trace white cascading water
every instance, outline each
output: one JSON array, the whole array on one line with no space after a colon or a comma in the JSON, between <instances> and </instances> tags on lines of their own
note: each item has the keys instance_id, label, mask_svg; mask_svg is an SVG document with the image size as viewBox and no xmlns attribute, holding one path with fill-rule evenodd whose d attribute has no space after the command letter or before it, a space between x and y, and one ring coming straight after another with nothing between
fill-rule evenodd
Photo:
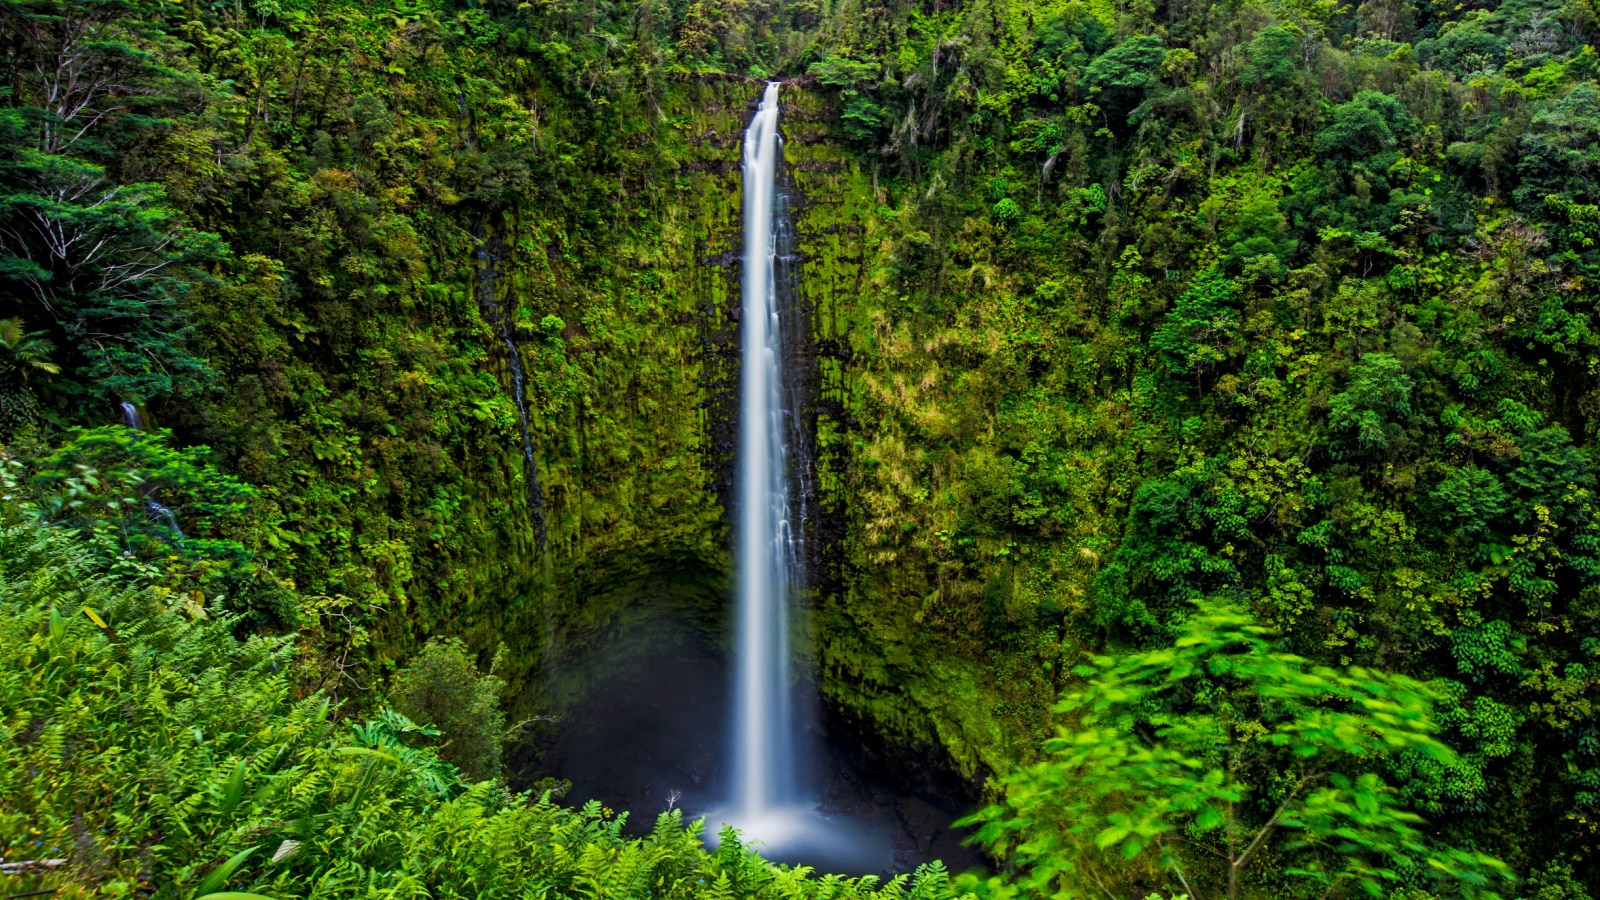
<instances>
[{"instance_id":1,"label":"white cascading water","mask_svg":"<svg viewBox=\"0 0 1600 900\"><path fill-rule=\"evenodd\" d=\"M143 431L143 420L136 406L130 402L126 401L122 401L119 405L124 417L125 424L135 431Z\"/></svg>"},{"instance_id":2,"label":"white cascading water","mask_svg":"<svg viewBox=\"0 0 1600 900\"><path fill-rule=\"evenodd\" d=\"M156 499L153 490L146 495L143 503L148 512L165 524L174 538L181 540L185 538L176 516L171 510ZM119 403L126 426L137 432L144 431L144 423L137 407L131 402L123 401Z\"/></svg>"},{"instance_id":3,"label":"white cascading water","mask_svg":"<svg viewBox=\"0 0 1600 900\"><path fill-rule=\"evenodd\" d=\"M732 720L732 793L721 810L711 813L710 843L716 843L720 826L731 824L772 859L825 865L864 873L878 870L893 857L886 832L819 811L816 786L804 775L791 673L789 594L801 579L800 533L791 517L789 437L799 401L784 385L779 256L786 251L786 221L776 181L783 147L778 130L779 84L770 82L744 139L743 172L745 244L741 307L742 347L740 427L737 455L735 562L736 630Z\"/></svg>"},{"instance_id":4,"label":"white cascading water","mask_svg":"<svg viewBox=\"0 0 1600 900\"><path fill-rule=\"evenodd\" d=\"M741 399L737 486L736 585L737 618L732 811L742 820L753 821L796 799L794 739L790 685L788 594L797 573L790 514L781 344L775 264L778 250L774 210L777 166L783 146L778 131L778 83L769 83L744 141L743 171L745 246L742 291L742 342Z\"/></svg>"}]
</instances>

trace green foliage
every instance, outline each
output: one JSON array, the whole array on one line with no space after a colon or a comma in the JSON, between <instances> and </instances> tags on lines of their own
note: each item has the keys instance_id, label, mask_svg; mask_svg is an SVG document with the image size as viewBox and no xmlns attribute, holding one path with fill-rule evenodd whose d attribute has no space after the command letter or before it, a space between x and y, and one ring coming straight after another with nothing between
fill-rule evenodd
<instances>
[{"instance_id":1,"label":"green foliage","mask_svg":"<svg viewBox=\"0 0 1600 900\"><path fill-rule=\"evenodd\" d=\"M873 98L873 91L880 75L880 68L873 63L862 62L838 55L829 54L808 68L808 73L825 85L839 89L843 106L840 117L845 135L853 141L870 143L877 135L884 123L887 113Z\"/></svg>"},{"instance_id":2,"label":"green foliage","mask_svg":"<svg viewBox=\"0 0 1600 900\"><path fill-rule=\"evenodd\" d=\"M1289 84L1298 73L1299 67L1295 58L1304 36L1292 29L1274 25L1261 29L1246 45L1246 60L1238 75L1239 83L1246 86L1280 86Z\"/></svg>"},{"instance_id":3,"label":"green foliage","mask_svg":"<svg viewBox=\"0 0 1600 900\"><path fill-rule=\"evenodd\" d=\"M246 522L255 490L217 469L208 447L172 447L170 431L142 431L120 426L72 430L63 444L39 461L30 481L42 516L53 525L116 536L122 549L148 556L165 552L169 546L191 544L199 551L220 557L239 558L247 551L238 542L221 536L241 536L247 532Z\"/></svg>"},{"instance_id":4,"label":"green foliage","mask_svg":"<svg viewBox=\"0 0 1600 900\"><path fill-rule=\"evenodd\" d=\"M1016 222L1022 215L1021 209L1015 201L1008 197L1004 197L994 203L991 212L997 222L1004 226L1008 226Z\"/></svg>"},{"instance_id":5,"label":"green foliage","mask_svg":"<svg viewBox=\"0 0 1600 900\"><path fill-rule=\"evenodd\" d=\"M1339 104L1330 111L1328 124L1317 132L1314 146L1318 154L1329 159L1350 163L1363 161L1395 148L1399 138L1410 128L1410 118L1404 105L1395 98L1375 91L1363 91L1348 102Z\"/></svg>"},{"instance_id":6,"label":"green foliage","mask_svg":"<svg viewBox=\"0 0 1600 900\"><path fill-rule=\"evenodd\" d=\"M185 229L156 184L112 185L101 166L63 156L45 156L23 148L11 159L0 158L0 217L0 230L7 238L7 255L0 257L0 274L17 292L51 313L63 344L74 348L78 366L73 370L81 389L102 402L126 397L137 400L171 393L183 378L195 385L210 373L189 347L190 327L180 308L181 296L200 275L199 266L221 251L214 238Z\"/></svg>"},{"instance_id":7,"label":"green foliage","mask_svg":"<svg viewBox=\"0 0 1600 900\"><path fill-rule=\"evenodd\" d=\"M1084 72L1085 83L1092 88L1098 88L1112 94L1129 94L1147 86L1154 80L1155 72L1165 57L1166 50L1160 37L1151 35L1138 35L1125 40L1091 62Z\"/></svg>"},{"instance_id":8,"label":"green foliage","mask_svg":"<svg viewBox=\"0 0 1600 900\"><path fill-rule=\"evenodd\" d=\"M1274 649L1252 617L1227 606L1205 604L1184 624L1173 647L1093 660L1085 686L1068 694L1056 709L1076 722L1045 745L1046 759L1006 779L1005 803L979 813L980 839L1011 857L1026 873L1024 883L1046 896L1058 889L1080 894L1140 876L1171 881L1172 891L1237 897L1268 855L1285 859L1285 874L1313 882L1328 893L1353 887L1370 896L1384 896L1395 884L1439 882L1464 896L1492 897L1509 874L1504 864L1482 853L1430 845L1420 818L1400 805L1396 790L1376 770L1390 754L1410 754L1448 764L1455 754L1436 738L1428 688L1405 677L1358 668L1332 669ZM1217 854L1214 864L1199 850Z\"/></svg>"},{"instance_id":9,"label":"green foliage","mask_svg":"<svg viewBox=\"0 0 1600 900\"><path fill-rule=\"evenodd\" d=\"M1348 387L1329 398L1329 425L1335 432L1352 436L1357 447L1364 452L1388 451L1399 439L1399 435L1411 413L1412 380L1405 372L1402 363L1391 355L1384 353L1369 353L1363 355L1352 370Z\"/></svg>"},{"instance_id":10,"label":"green foliage","mask_svg":"<svg viewBox=\"0 0 1600 900\"><path fill-rule=\"evenodd\" d=\"M1593 467L1599 361L1593 2L1284 4L715 2L101 3L21 0L0 6L1 319L50 344L51 372L24 361L0 385L0 432L20 484L81 427L114 421L115 401L146 396L171 450L211 446L205 465L254 489L245 514L202 525L182 490L65 468L47 494L82 493L95 553L189 609L249 610L238 630L299 623L297 671L378 722L380 685L433 634L458 633L480 659L504 639L510 696L537 698L539 663L584 644L657 573L724 571L729 387L737 376L729 260L737 258L737 140L760 79L781 78L806 334L802 432L815 436L816 655L825 696L897 738L943 749L973 779L1017 771L1057 723L1051 705L1079 680L1063 660L1169 644L1196 598L1222 592L1249 606L1297 654L1329 666L1395 670L1440 688L1439 734L1455 759L1399 756L1376 768L1450 845L1492 852L1559 891L1600 889L1592 848L1600 841L1600 528ZM58 221L116 253L51 257L33 223ZM1252 861L1257 894L1316 893L1275 855ZM394 725L404 737L352 744L396 757L438 739ZM166 267L116 291L95 280L131 261ZM147 498L174 512L185 540L145 517ZM185 889L238 851L217 848ZM218 559L249 578L206 581Z\"/></svg>"},{"instance_id":11,"label":"green foliage","mask_svg":"<svg viewBox=\"0 0 1600 900\"><path fill-rule=\"evenodd\" d=\"M1600 139L1600 91L1590 84L1579 84L1568 94L1534 116L1528 133L1522 137L1518 167L1520 183L1514 194L1519 206L1535 218L1548 224L1558 247L1583 260L1586 268L1592 270L1600 240L1600 217L1596 211L1600 198L1600 185L1596 184L1597 143Z\"/></svg>"},{"instance_id":12,"label":"green foliage","mask_svg":"<svg viewBox=\"0 0 1600 900\"><path fill-rule=\"evenodd\" d=\"M0 434L13 434L36 422L39 417L38 398L32 386L48 376L60 374L60 366L49 358L56 348L43 331L28 332L20 316L0 320Z\"/></svg>"},{"instance_id":13,"label":"green foliage","mask_svg":"<svg viewBox=\"0 0 1600 900\"><path fill-rule=\"evenodd\" d=\"M12 89L0 117L0 281L10 289L0 312L24 312L25 318L49 323L51 340L71 354L63 364L75 394L104 404L121 399L139 400L202 387L213 373L191 346L192 326L183 299L226 250L217 236L193 228L168 198L165 187L152 179L128 178L115 169L119 155L139 147L172 110L171 95L206 91L165 65L149 48L162 40L163 26L153 3L53 3L22 1L0 6L0 26L17 38L4 63Z\"/></svg>"},{"instance_id":14,"label":"green foliage","mask_svg":"<svg viewBox=\"0 0 1600 900\"><path fill-rule=\"evenodd\" d=\"M42 331L30 332L26 330L20 317L13 317L5 320L0 320L0 353L4 353L4 362L0 364L0 378L21 380L38 373L59 374L61 368L47 358L55 348Z\"/></svg>"},{"instance_id":15,"label":"green foliage","mask_svg":"<svg viewBox=\"0 0 1600 900\"><path fill-rule=\"evenodd\" d=\"M1494 672L1517 676L1522 670L1515 648L1509 624L1502 620L1494 620L1472 628L1459 628L1451 634L1452 651L1461 674L1478 679L1485 677Z\"/></svg>"},{"instance_id":16,"label":"green foliage","mask_svg":"<svg viewBox=\"0 0 1600 900\"><path fill-rule=\"evenodd\" d=\"M105 567L128 576L149 579L187 599L188 608L202 613L209 600L221 603L253 625L278 625L298 615L283 588L259 563L255 550L279 535L279 525L261 513L256 490L218 468L209 447L173 447L169 431L141 431L119 425L69 431L63 444L26 466L13 459L14 470L0 474L0 482L10 482L9 495L29 498L28 514L34 521L78 533Z\"/></svg>"},{"instance_id":17,"label":"green foliage","mask_svg":"<svg viewBox=\"0 0 1600 900\"><path fill-rule=\"evenodd\" d=\"M1442 521L1471 538L1485 534L1489 525L1507 511L1508 498L1500 480L1493 472L1471 465L1452 470L1430 495L1436 505L1436 513Z\"/></svg>"},{"instance_id":18,"label":"green foliage","mask_svg":"<svg viewBox=\"0 0 1600 900\"><path fill-rule=\"evenodd\" d=\"M774 866L759 859L730 832L713 854L702 850L698 822L686 826L679 811L662 813L648 837L624 837L621 819L593 804L578 811L555 806L547 796L513 795L490 780L474 784L418 740L431 734L391 711L368 723L341 729L325 696L294 697L289 639L234 636L237 621L214 606L207 617L106 573L78 539L48 527L15 524L17 508L7 503L0 533L0 711L0 851L8 861L66 857L69 863L43 876L44 890L112 897L155 895L199 898L348 896L373 890L387 896L697 898L917 898L956 900L955 887L937 864L881 885L875 879L812 878L807 870Z\"/></svg>"},{"instance_id":19,"label":"green foliage","mask_svg":"<svg viewBox=\"0 0 1600 900\"><path fill-rule=\"evenodd\" d=\"M1227 359L1237 338L1238 315L1233 307L1237 300L1232 286L1221 272L1210 270L1199 275L1177 300L1150 341L1151 347L1160 353L1168 371L1175 375L1193 376L1198 380Z\"/></svg>"},{"instance_id":20,"label":"green foliage","mask_svg":"<svg viewBox=\"0 0 1600 900\"><path fill-rule=\"evenodd\" d=\"M1280 209L1281 183L1276 179L1255 177L1257 173L1244 173L1235 189L1214 193L1201 207L1202 216L1215 217L1218 223L1217 243L1224 253L1223 262L1229 272L1244 276L1253 281L1264 276L1272 281L1280 281L1288 274L1287 264L1297 248L1297 243L1290 235L1287 220Z\"/></svg>"}]
</instances>

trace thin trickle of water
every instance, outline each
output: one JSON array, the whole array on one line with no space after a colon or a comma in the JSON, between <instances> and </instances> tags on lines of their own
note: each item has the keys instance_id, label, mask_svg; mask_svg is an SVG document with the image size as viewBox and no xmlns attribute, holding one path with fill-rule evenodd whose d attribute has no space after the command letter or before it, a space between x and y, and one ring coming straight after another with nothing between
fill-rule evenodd
<instances>
[{"instance_id":1,"label":"thin trickle of water","mask_svg":"<svg viewBox=\"0 0 1600 900\"><path fill-rule=\"evenodd\" d=\"M174 539L183 540L185 536L173 511L156 500L147 498L143 503L150 514L161 521L169 529Z\"/></svg>"},{"instance_id":2,"label":"thin trickle of water","mask_svg":"<svg viewBox=\"0 0 1600 900\"><path fill-rule=\"evenodd\" d=\"M510 393L518 416L518 424L524 467L527 501L541 553L547 548L547 527L544 508L544 500L531 433L526 393L526 379L520 352L512 333L510 321L511 310L503 309L496 296L496 280L500 274L496 267L501 255L499 249L504 246L499 237L488 237L481 217L476 232L478 243L476 255L481 265L478 272L480 310L505 347L512 381Z\"/></svg>"},{"instance_id":3,"label":"thin trickle of water","mask_svg":"<svg viewBox=\"0 0 1600 900\"><path fill-rule=\"evenodd\" d=\"M796 799L794 736L790 682L788 598L797 574L798 557L790 513L781 335L774 268L777 254L774 199L781 139L778 133L778 84L769 84L745 138L743 168L745 243L742 292L742 355L740 423L736 493L736 646L732 805L741 817L755 817Z\"/></svg>"},{"instance_id":4,"label":"thin trickle of water","mask_svg":"<svg viewBox=\"0 0 1600 900\"><path fill-rule=\"evenodd\" d=\"M183 540L185 536L172 510L157 500L152 489L150 495L144 498L143 505L147 512L154 518L161 521L169 529L174 539ZM137 407L129 401L121 401L119 405L126 426L137 432L144 431L144 423Z\"/></svg>"},{"instance_id":5,"label":"thin trickle of water","mask_svg":"<svg viewBox=\"0 0 1600 900\"><path fill-rule=\"evenodd\" d=\"M125 424L130 428L136 431L143 431L143 421L137 408L133 403L126 401L122 401L119 405L124 417Z\"/></svg>"}]
</instances>

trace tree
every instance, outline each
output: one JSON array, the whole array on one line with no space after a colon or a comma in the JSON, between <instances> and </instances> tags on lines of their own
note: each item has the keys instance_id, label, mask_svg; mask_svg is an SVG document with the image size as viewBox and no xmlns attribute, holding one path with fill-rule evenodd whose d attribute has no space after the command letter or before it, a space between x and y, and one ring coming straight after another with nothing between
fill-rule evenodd
<instances>
[{"instance_id":1,"label":"tree","mask_svg":"<svg viewBox=\"0 0 1600 900\"><path fill-rule=\"evenodd\" d=\"M444 735L445 742L440 749L441 757L459 767L472 781L495 779L500 773L501 744L504 734L504 714L499 705L499 696L505 682L491 674L480 674L462 642L452 639L433 639L396 681L393 698L395 707L412 720L434 726Z\"/></svg>"},{"instance_id":2,"label":"tree","mask_svg":"<svg viewBox=\"0 0 1600 900\"><path fill-rule=\"evenodd\" d=\"M187 347L191 327L181 308L181 297L202 277L197 264L222 255L221 244L215 237L186 227L155 184L115 184L102 166L71 156L46 154L24 147L0 154L0 283L10 283L16 296L28 302L29 312L46 318L80 357L80 376L93 382L93 392L107 399L146 398L171 392L177 377L204 378L209 370ZM0 137L27 133L19 114L0 113Z\"/></svg>"},{"instance_id":3,"label":"tree","mask_svg":"<svg viewBox=\"0 0 1600 900\"><path fill-rule=\"evenodd\" d=\"M1109 885L1119 877L1194 897L1240 897L1246 875L1266 854L1287 859L1286 874L1324 888L1326 897L1351 886L1376 897L1401 884L1432 883L1467 897L1494 898L1495 884L1510 878L1505 864L1483 853L1431 845L1420 817L1400 806L1395 789L1382 776L1385 760L1398 754L1449 762L1455 754L1434 737L1430 690L1410 678L1357 668L1332 669L1274 649L1267 630L1239 608L1210 601L1185 623L1172 647L1096 659L1083 670L1088 684L1066 696L1054 709L1074 722L1045 744L1045 759L1005 780L1005 798L967 821L981 826L977 837L998 854L1010 854L1025 886L1047 896L1117 895Z\"/></svg>"},{"instance_id":4,"label":"tree","mask_svg":"<svg viewBox=\"0 0 1600 900\"><path fill-rule=\"evenodd\" d=\"M1600 166L1600 91L1587 84L1580 84L1562 99L1536 114L1520 143L1520 156L1517 167L1521 184L1513 193L1518 207L1539 222L1547 224L1560 249L1588 255L1591 266L1595 263L1593 251L1600 239L1600 194L1594 177Z\"/></svg>"},{"instance_id":5,"label":"tree","mask_svg":"<svg viewBox=\"0 0 1600 900\"><path fill-rule=\"evenodd\" d=\"M1358 446L1364 451L1387 451L1398 441L1401 424L1411 416L1412 379L1407 375L1401 362L1390 353L1365 353L1352 370L1349 384L1345 390L1332 396L1329 402L1329 424L1335 431L1354 435Z\"/></svg>"},{"instance_id":6,"label":"tree","mask_svg":"<svg viewBox=\"0 0 1600 900\"><path fill-rule=\"evenodd\" d=\"M851 140L870 145L883 125L886 113L874 100L872 91L881 77L881 67L834 54L829 54L806 70L822 84L838 89L843 106L840 118L846 134Z\"/></svg>"},{"instance_id":7,"label":"tree","mask_svg":"<svg viewBox=\"0 0 1600 900\"><path fill-rule=\"evenodd\" d=\"M1137 35L1129 38L1091 62L1085 71L1085 84L1110 92L1122 92L1132 94L1155 81L1155 74L1166 55L1166 49L1160 37L1149 35Z\"/></svg>"},{"instance_id":8,"label":"tree","mask_svg":"<svg viewBox=\"0 0 1600 900\"><path fill-rule=\"evenodd\" d=\"M720 53L726 55L742 30L742 19L747 5L745 0L698 0L688 7L681 26L678 43L679 53L685 58L707 60Z\"/></svg>"},{"instance_id":9,"label":"tree","mask_svg":"<svg viewBox=\"0 0 1600 900\"><path fill-rule=\"evenodd\" d=\"M0 315L19 312L51 326L51 337L70 355L67 366L87 392L105 400L144 399L172 392L177 381L208 377L209 368L187 348L190 326L180 301L203 276L201 266L225 255L218 237L191 229L168 203L159 184L123 182L113 170L121 153L160 123L154 108L190 87L151 50L162 39L160 5L149 0L12 0L0 4L0 32L17 36L0 54L0 83L11 85L5 110L0 110L0 284L11 297L0 298Z\"/></svg>"},{"instance_id":10,"label":"tree","mask_svg":"<svg viewBox=\"0 0 1600 900\"><path fill-rule=\"evenodd\" d=\"M1351 101L1334 106L1327 123L1318 133L1315 140L1315 150L1323 158L1349 164L1359 162L1395 147L1399 139L1411 126L1411 119L1403 104L1393 97L1374 91L1359 92Z\"/></svg>"},{"instance_id":11,"label":"tree","mask_svg":"<svg viewBox=\"0 0 1600 900\"><path fill-rule=\"evenodd\" d=\"M1238 315L1232 307L1237 301L1233 286L1221 272L1213 268L1201 273L1181 296L1151 339L1150 344L1164 359L1167 370L1175 375L1192 375L1197 379L1227 359L1238 334Z\"/></svg>"},{"instance_id":12,"label":"tree","mask_svg":"<svg viewBox=\"0 0 1600 900\"><path fill-rule=\"evenodd\" d=\"M97 127L138 109L163 90L161 67L140 44L161 18L158 0L8 0L0 5L0 24L18 39L0 59L0 71L23 105L31 107L39 126L32 143L42 154L63 154L82 142L95 143Z\"/></svg>"}]
</instances>

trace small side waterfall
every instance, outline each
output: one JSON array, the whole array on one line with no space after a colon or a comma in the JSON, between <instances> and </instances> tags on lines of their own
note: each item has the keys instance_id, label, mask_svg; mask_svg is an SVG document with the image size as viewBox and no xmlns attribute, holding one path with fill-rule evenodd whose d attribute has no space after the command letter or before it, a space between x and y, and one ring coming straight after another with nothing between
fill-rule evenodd
<instances>
[{"instance_id":1,"label":"small side waterfall","mask_svg":"<svg viewBox=\"0 0 1600 900\"><path fill-rule=\"evenodd\" d=\"M480 311L506 349L507 362L511 375L510 393L518 416L518 423L524 466L526 497L540 551L546 550L548 537L543 495L530 427L530 418L527 405L525 372L520 352L512 332L511 309L503 308L496 295L496 282L500 274L496 266L504 256L505 244L498 234L491 236L486 233L485 216L480 215L475 233L478 244L475 254L480 264L478 271Z\"/></svg>"},{"instance_id":2,"label":"small side waterfall","mask_svg":"<svg viewBox=\"0 0 1600 900\"><path fill-rule=\"evenodd\" d=\"M133 403L126 401L122 401L119 405L124 417L125 424L135 431L143 431L143 421L138 409Z\"/></svg>"},{"instance_id":3,"label":"small side waterfall","mask_svg":"<svg viewBox=\"0 0 1600 900\"><path fill-rule=\"evenodd\" d=\"M770 83L745 137L743 160L744 261L742 291L742 357L740 421L736 491L737 529L735 540L737 620L735 678L732 805L741 818L753 818L797 799L789 639L789 593L799 574L797 541L790 515L787 426L777 283L776 173L782 145L778 130L778 84Z\"/></svg>"},{"instance_id":4,"label":"small side waterfall","mask_svg":"<svg viewBox=\"0 0 1600 900\"><path fill-rule=\"evenodd\" d=\"M175 513L157 499L155 492L152 488L143 499L143 505L148 513L167 527L175 540L182 540L186 537L177 520ZM144 421L137 407L129 401L121 401L119 406L127 426L136 432L144 432Z\"/></svg>"}]
</instances>

